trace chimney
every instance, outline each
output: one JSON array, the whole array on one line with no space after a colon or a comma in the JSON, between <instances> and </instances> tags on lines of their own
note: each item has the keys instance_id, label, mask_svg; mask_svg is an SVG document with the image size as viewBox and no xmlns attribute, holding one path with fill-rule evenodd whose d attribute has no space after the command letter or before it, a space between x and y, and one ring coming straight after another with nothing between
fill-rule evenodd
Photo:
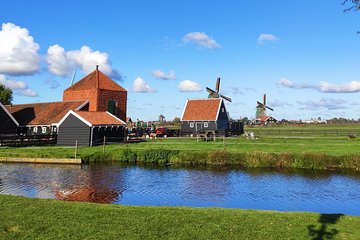
<instances>
[{"instance_id":1,"label":"chimney","mask_svg":"<svg viewBox=\"0 0 360 240\"><path fill-rule=\"evenodd\" d=\"M96 88L99 88L99 68L98 70L99 65L96 65Z\"/></svg>"}]
</instances>

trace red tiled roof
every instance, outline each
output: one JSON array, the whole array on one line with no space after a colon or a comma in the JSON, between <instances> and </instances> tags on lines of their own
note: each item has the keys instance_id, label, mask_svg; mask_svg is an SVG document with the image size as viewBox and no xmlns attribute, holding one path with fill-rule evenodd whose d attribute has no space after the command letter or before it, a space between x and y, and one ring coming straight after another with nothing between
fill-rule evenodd
<instances>
[{"instance_id":1,"label":"red tiled roof","mask_svg":"<svg viewBox=\"0 0 360 240\"><path fill-rule=\"evenodd\" d=\"M119 119L115 116L107 112L95 112L81 111L77 111L76 114L77 114L88 122L93 125L126 125L124 124L126 123Z\"/></svg>"},{"instance_id":2,"label":"red tiled roof","mask_svg":"<svg viewBox=\"0 0 360 240\"><path fill-rule=\"evenodd\" d=\"M97 89L101 89L119 91L127 91L100 71L99 70L95 70L89 74L79 81L74 84L70 87L65 90L66 91L77 91L82 90Z\"/></svg>"},{"instance_id":3,"label":"red tiled roof","mask_svg":"<svg viewBox=\"0 0 360 240\"><path fill-rule=\"evenodd\" d=\"M25 104L9 105L5 105L6 108L19 123L21 125L50 125L59 122L65 115L69 110L76 110L84 104L85 104L85 101L68 101L66 102L59 102L37 103Z\"/></svg>"},{"instance_id":4,"label":"red tiled roof","mask_svg":"<svg viewBox=\"0 0 360 240\"><path fill-rule=\"evenodd\" d=\"M188 100L186 105L185 108L182 118L183 121L196 120L206 120L215 121L217 118L218 113L220 105L222 101L220 98L216 98L212 99L208 99L192 100Z\"/></svg>"}]
</instances>

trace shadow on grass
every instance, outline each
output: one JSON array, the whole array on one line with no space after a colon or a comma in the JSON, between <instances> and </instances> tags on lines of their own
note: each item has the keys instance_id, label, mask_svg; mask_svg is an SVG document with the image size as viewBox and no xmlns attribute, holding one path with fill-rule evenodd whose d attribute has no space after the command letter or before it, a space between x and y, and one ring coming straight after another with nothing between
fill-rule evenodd
<instances>
[{"instance_id":1,"label":"shadow on grass","mask_svg":"<svg viewBox=\"0 0 360 240\"><path fill-rule=\"evenodd\" d=\"M332 224L336 224L339 220L342 215L343 217L343 214L321 214L318 221L321 225L318 230L315 225L310 225L307 227L309 233L308 233L312 240L329 240L334 238L339 232L337 229L333 228L329 229L328 225Z\"/></svg>"}]
</instances>

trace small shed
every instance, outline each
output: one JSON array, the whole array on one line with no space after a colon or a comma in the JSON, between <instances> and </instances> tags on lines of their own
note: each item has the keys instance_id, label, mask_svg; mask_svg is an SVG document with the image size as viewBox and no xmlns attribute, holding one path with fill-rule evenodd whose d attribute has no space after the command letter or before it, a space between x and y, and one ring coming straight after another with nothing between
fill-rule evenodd
<instances>
[{"instance_id":1,"label":"small shed","mask_svg":"<svg viewBox=\"0 0 360 240\"><path fill-rule=\"evenodd\" d=\"M16 135L17 131L17 126L18 128L19 124L9 111L6 109L4 105L0 102L0 135Z\"/></svg>"},{"instance_id":2,"label":"small shed","mask_svg":"<svg viewBox=\"0 0 360 240\"><path fill-rule=\"evenodd\" d=\"M230 120L225 106L223 98L211 98L207 99L187 100L184 109L181 119L181 134L191 134L204 133L210 131L225 131L229 129L229 124Z\"/></svg>"},{"instance_id":3,"label":"small shed","mask_svg":"<svg viewBox=\"0 0 360 240\"><path fill-rule=\"evenodd\" d=\"M76 143L80 146L92 146L99 145L103 144L104 136L106 142L124 142L124 128L126 124L121 120L115 116L108 112L98 112L78 111L74 111L70 110L60 121L58 127L58 131L57 144L67 146L74 146Z\"/></svg>"}]
</instances>

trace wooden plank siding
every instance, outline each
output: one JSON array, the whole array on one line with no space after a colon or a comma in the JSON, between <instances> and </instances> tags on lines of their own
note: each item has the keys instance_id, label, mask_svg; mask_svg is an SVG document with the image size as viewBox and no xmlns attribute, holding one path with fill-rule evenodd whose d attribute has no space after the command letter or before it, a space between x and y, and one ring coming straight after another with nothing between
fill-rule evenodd
<instances>
[{"instance_id":1,"label":"wooden plank siding","mask_svg":"<svg viewBox=\"0 0 360 240\"><path fill-rule=\"evenodd\" d=\"M79 146L89 146L90 144L91 127L90 127L80 120L73 115L69 115L62 123L59 127L58 133L57 142L58 145L69 146L75 146L76 141Z\"/></svg>"},{"instance_id":2,"label":"wooden plank siding","mask_svg":"<svg viewBox=\"0 0 360 240\"><path fill-rule=\"evenodd\" d=\"M0 105L0 135L7 134L13 134L15 135L17 131L17 126L15 123L3 108Z\"/></svg>"}]
</instances>

